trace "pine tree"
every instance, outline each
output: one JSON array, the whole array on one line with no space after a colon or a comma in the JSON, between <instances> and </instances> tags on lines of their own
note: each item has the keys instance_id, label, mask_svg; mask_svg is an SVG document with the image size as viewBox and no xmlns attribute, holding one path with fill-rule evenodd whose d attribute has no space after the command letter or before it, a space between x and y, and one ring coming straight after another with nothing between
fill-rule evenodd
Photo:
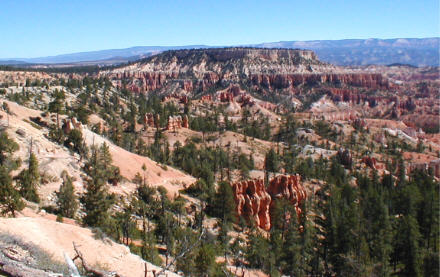
<instances>
[{"instance_id":1,"label":"pine tree","mask_svg":"<svg viewBox=\"0 0 440 277\"><path fill-rule=\"evenodd\" d=\"M20 211L24 208L24 204L21 198L19 192L15 188L12 183L12 177L10 176L10 172L18 167L20 160L13 159L13 153L18 150L19 146L15 141L9 138L6 132L2 131L0 134L0 211L3 216L10 213L14 216L16 211Z\"/></svg>"},{"instance_id":2,"label":"pine tree","mask_svg":"<svg viewBox=\"0 0 440 277\"><path fill-rule=\"evenodd\" d=\"M49 111L55 113L56 113L57 121L57 126L58 130L60 128L59 119L59 114L63 113L64 111L64 105L65 95L64 91L55 90L55 91L53 94L53 99L49 104Z\"/></svg>"},{"instance_id":3,"label":"pine tree","mask_svg":"<svg viewBox=\"0 0 440 277\"><path fill-rule=\"evenodd\" d=\"M130 244L130 240L132 236L133 232L136 227L135 223L132 219L132 214L134 213L134 209L132 205L125 205L123 202L123 208L121 212L117 212L115 216L118 229L121 231L122 235L122 243L123 243L128 246ZM119 233L118 236L119 238Z\"/></svg>"},{"instance_id":4,"label":"pine tree","mask_svg":"<svg viewBox=\"0 0 440 277\"><path fill-rule=\"evenodd\" d=\"M297 218L296 213L290 217L288 229L283 247L283 259L285 262L285 267L282 273L292 276L305 276L304 266L303 263L303 259L301 255L301 237L299 233L299 226L297 222Z\"/></svg>"},{"instance_id":5,"label":"pine tree","mask_svg":"<svg viewBox=\"0 0 440 277\"><path fill-rule=\"evenodd\" d=\"M161 261L156 245L157 240L155 234L150 229L150 221L154 215L156 203L154 196L156 192L156 189L145 184L143 184L143 179L139 173L139 177L138 186L135 195L136 196L132 201L132 205L135 211L135 213L141 217L142 221L141 239L142 239L141 251L141 255L143 259L151 262L157 265L161 265Z\"/></svg>"},{"instance_id":6,"label":"pine tree","mask_svg":"<svg viewBox=\"0 0 440 277\"><path fill-rule=\"evenodd\" d=\"M183 272L185 276L196 276L196 267L195 263L197 254L199 250L197 246L198 244L198 235L190 228L180 228L176 233L176 253L185 253L181 258L177 259L176 264L176 269Z\"/></svg>"},{"instance_id":7,"label":"pine tree","mask_svg":"<svg viewBox=\"0 0 440 277\"><path fill-rule=\"evenodd\" d=\"M77 129L74 129L68 134L67 139L65 142L65 145L70 148L74 151L81 155L86 151L86 146L83 141L83 137L81 131Z\"/></svg>"},{"instance_id":8,"label":"pine tree","mask_svg":"<svg viewBox=\"0 0 440 277\"><path fill-rule=\"evenodd\" d=\"M106 177L106 181L112 177L113 168L112 163L112 157L108 146L105 141L100 147L99 150L99 164L101 168L102 172L105 176Z\"/></svg>"},{"instance_id":9,"label":"pine tree","mask_svg":"<svg viewBox=\"0 0 440 277\"><path fill-rule=\"evenodd\" d=\"M160 265L162 260L160 258L158 250L156 246L156 238L154 234L154 232L147 232L147 230L145 226L145 219L143 222L142 236L142 240L141 253L143 259L157 265Z\"/></svg>"},{"instance_id":10,"label":"pine tree","mask_svg":"<svg viewBox=\"0 0 440 277\"><path fill-rule=\"evenodd\" d=\"M87 184L87 192L82 196L81 200L84 205L85 214L83 221L85 225L90 226L103 227L106 223L108 219L108 211L112 203L111 202L108 195L107 182L107 174L104 169L108 167L108 164L103 164L104 160L102 157L102 153L96 147L92 147L90 156L86 164L85 169L88 175Z\"/></svg>"},{"instance_id":11,"label":"pine tree","mask_svg":"<svg viewBox=\"0 0 440 277\"><path fill-rule=\"evenodd\" d=\"M247 238L247 246L245 249L245 253L246 259L250 267L259 268L264 268L267 262L269 254L269 244L267 240L254 229L249 231Z\"/></svg>"},{"instance_id":12,"label":"pine tree","mask_svg":"<svg viewBox=\"0 0 440 277\"><path fill-rule=\"evenodd\" d=\"M279 158L277 154L274 150L272 147L266 155L264 163L264 167L266 172L266 184L268 183L269 179L269 172L270 172L274 173L278 171L280 165L279 162Z\"/></svg>"},{"instance_id":13,"label":"pine tree","mask_svg":"<svg viewBox=\"0 0 440 277\"><path fill-rule=\"evenodd\" d=\"M228 234L230 227L225 221L220 221L219 223L218 221L219 229L219 230L217 239L221 248L223 251L224 256L226 263L227 261L227 256L230 250L229 242L231 238Z\"/></svg>"},{"instance_id":14,"label":"pine tree","mask_svg":"<svg viewBox=\"0 0 440 277\"><path fill-rule=\"evenodd\" d=\"M422 266L421 254L419 244L420 237L421 237L418 226L417 221L412 215L407 215L402 218L399 226L397 232L397 236L399 237L398 242L400 245L400 251L401 261L404 266L403 272L403 276L415 276L413 277L421 276L421 264Z\"/></svg>"},{"instance_id":15,"label":"pine tree","mask_svg":"<svg viewBox=\"0 0 440 277\"><path fill-rule=\"evenodd\" d=\"M5 166L9 169L16 169L17 165L17 162L12 158L12 154L19 149L18 145L14 140L10 139L8 135L5 131L1 131L0 134L0 166Z\"/></svg>"},{"instance_id":16,"label":"pine tree","mask_svg":"<svg viewBox=\"0 0 440 277\"><path fill-rule=\"evenodd\" d=\"M212 205L213 214L221 219L224 223L228 224L236 220L236 210L235 206L236 206L233 193L232 188L230 184L226 182L220 182L218 185L218 190L215 195Z\"/></svg>"},{"instance_id":17,"label":"pine tree","mask_svg":"<svg viewBox=\"0 0 440 277\"><path fill-rule=\"evenodd\" d=\"M39 203L40 199L37 190L40 180L40 175L38 167L38 162L35 154L31 152L28 163L28 168L21 171L17 177L18 182L20 186L20 194L26 199L33 202Z\"/></svg>"},{"instance_id":18,"label":"pine tree","mask_svg":"<svg viewBox=\"0 0 440 277\"><path fill-rule=\"evenodd\" d=\"M401 187L402 186L405 184L406 180L406 170L404 161L402 157L401 156L398 160L398 174L397 172L398 178L398 183Z\"/></svg>"},{"instance_id":19,"label":"pine tree","mask_svg":"<svg viewBox=\"0 0 440 277\"><path fill-rule=\"evenodd\" d=\"M57 199L56 201L58 210L61 216L70 218L74 218L75 215L78 208L78 203L71 177L64 171L64 175L63 182L58 192L56 192Z\"/></svg>"},{"instance_id":20,"label":"pine tree","mask_svg":"<svg viewBox=\"0 0 440 277\"><path fill-rule=\"evenodd\" d=\"M301 218L300 222L302 226L301 239L301 256L303 261L302 266L304 270L307 274L316 274L323 271L319 267L319 259L318 254L316 251L319 247L316 239L317 235L317 231L309 218L309 210L311 207L311 202L308 198L303 204L301 208Z\"/></svg>"},{"instance_id":21,"label":"pine tree","mask_svg":"<svg viewBox=\"0 0 440 277\"><path fill-rule=\"evenodd\" d=\"M195 267L197 274L197 276L211 276L214 274L215 260L215 252L214 248L211 244L206 243L202 245L198 248L198 252L195 258Z\"/></svg>"},{"instance_id":22,"label":"pine tree","mask_svg":"<svg viewBox=\"0 0 440 277\"><path fill-rule=\"evenodd\" d=\"M0 166L0 211L2 215L7 215L5 214L11 213L14 218L15 216L15 212L20 211L24 208L24 204L22 200L18 191L13 187L12 183L12 179L8 171L5 166Z\"/></svg>"}]
</instances>

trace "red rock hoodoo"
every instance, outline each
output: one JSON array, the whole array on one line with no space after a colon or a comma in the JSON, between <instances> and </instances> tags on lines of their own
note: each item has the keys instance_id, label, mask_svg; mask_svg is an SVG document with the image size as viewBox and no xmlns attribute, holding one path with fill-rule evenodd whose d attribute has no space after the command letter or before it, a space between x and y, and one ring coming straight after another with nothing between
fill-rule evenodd
<instances>
[{"instance_id":1,"label":"red rock hoodoo","mask_svg":"<svg viewBox=\"0 0 440 277\"><path fill-rule=\"evenodd\" d=\"M265 230L270 230L271 226L271 214L270 212L274 205L276 200L283 198L288 200L295 208L298 216L301 212L300 205L306 198L306 192L304 188L300 183L300 175L292 175L288 176L284 175L280 175L270 180L267 190L266 190L263 179L256 179L239 182L232 184L235 199L237 206L237 214L255 222L257 226Z\"/></svg>"},{"instance_id":2,"label":"red rock hoodoo","mask_svg":"<svg viewBox=\"0 0 440 277\"><path fill-rule=\"evenodd\" d=\"M169 116L166 128L166 130L172 130L174 131L181 128L189 128L189 123L188 118L185 114L183 117L179 115L175 116Z\"/></svg>"},{"instance_id":3,"label":"red rock hoodoo","mask_svg":"<svg viewBox=\"0 0 440 277\"><path fill-rule=\"evenodd\" d=\"M151 113L147 113L144 115L143 122L145 127L153 127L158 128L159 126L159 121L160 117L159 114L152 115L154 114Z\"/></svg>"},{"instance_id":4,"label":"red rock hoodoo","mask_svg":"<svg viewBox=\"0 0 440 277\"><path fill-rule=\"evenodd\" d=\"M263 229L268 230L270 229L270 216L269 211L271 200L271 196L267 193L262 179L257 179L253 180L248 180L240 182L233 184L233 189L236 203L237 207L237 211L238 215L244 215L245 217L254 221L256 225Z\"/></svg>"}]
</instances>

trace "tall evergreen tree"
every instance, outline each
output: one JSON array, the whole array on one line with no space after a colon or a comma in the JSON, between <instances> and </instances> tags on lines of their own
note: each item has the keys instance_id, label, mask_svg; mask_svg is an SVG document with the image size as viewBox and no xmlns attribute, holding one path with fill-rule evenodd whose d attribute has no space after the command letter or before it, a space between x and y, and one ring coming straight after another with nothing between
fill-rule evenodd
<instances>
[{"instance_id":1,"label":"tall evergreen tree","mask_svg":"<svg viewBox=\"0 0 440 277\"><path fill-rule=\"evenodd\" d=\"M88 226L104 227L108 219L108 211L112 203L109 198L107 184L107 173L105 170L109 165L103 163L109 160L105 153L102 156L102 152L94 146L92 145L91 154L85 166L85 170L88 174L87 183L87 190L81 199L81 200L84 205L85 215L83 219L84 224ZM105 147L101 148L105 150Z\"/></svg>"},{"instance_id":2,"label":"tall evergreen tree","mask_svg":"<svg viewBox=\"0 0 440 277\"><path fill-rule=\"evenodd\" d=\"M226 182L220 182L218 185L218 189L214 197L211 209L213 210L213 215L214 215L220 218L223 223L229 224L236 220L236 214L235 210L236 210L235 206L236 206L233 193L232 188L230 184Z\"/></svg>"},{"instance_id":3,"label":"tall evergreen tree","mask_svg":"<svg viewBox=\"0 0 440 277\"><path fill-rule=\"evenodd\" d=\"M0 131L0 166L6 166L7 168L12 170L17 168L18 165L16 160L14 160L12 156L14 152L18 150L19 149L19 145L13 140L9 138L8 134L4 131Z\"/></svg>"},{"instance_id":4,"label":"tall evergreen tree","mask_svg":"<svg viewBox=\"0 0 440 277\"><path fill-rule=\"evenodd\" d=\"M288 231L286 235L285 242L283 246L283 259L285 262L285 267L282 273L292 276L305 276L306 274L301 253L301 237L299 233L299 227L296 214L295 214L290 217L288 228Z\"/></svg>"},{"instance_id":5,"label":"tall evergreen tree","mask_svg":"<svg viewBox=\"0 0 440 277\"><path fill-rule=\"evenodd\" d=\"M404 276L412 276L416 277L422 275L421 269L422 263L421 254L421 250L419 245L420 237L421 237L418 226L417 221L412 215L407 215L400 218L399 223L396 234L397 238L395 239L397 246L395 251L398 251L398 255L404 267L401 273Z\"/></svg>"},{"instance_id":6,"label":"tall evergreen tree","mask_svg":"<svg viewBox=\"0 0 440 277\"><path fill-rule=\"evenodd\" d=\"M28 164L28 168L22 170L17 177L18 182L20 187L20 194L26 199L33 202L39 203L40 199L37 191L40 181L40 176L38 162L35 154L31 152L29 158Z\"/></svg>"},{"instance_id":7,"label":"tall evergreen tree","mask_svg":"<svg viewBox=\"0 0 440 277\"><path fill-rule=\"evenodd\" d=\"M64 111L64 105L65 95L64 91L56 90L55 91L53 94L53 98L51 102L49 103L49 107L48 107L50 112L56 113L57 121L57 126L58 130L60 128L59 119L59 114L62 114Z\"/></svg>"},{"instance_id":8,"label":"tall evergreen tree","mask_svg":"<svg viewBox=\"0 0 440 277\"><path fill-rule=\"evenodd\" d=\"M212 244L204 243L198 248L198 252L195 258L195 267L197 274L197 276L204 276L208 277L209 276L213 276L215 273L215 250Z\"/></svg>"},{"instance_id":9,"label":"tall evergreen tree","mask_svg":"<svg viewBox=\"0 0 440 277\"><path fill-rule=\"evenodd\" d=\"M75 215L78 208L78 203L77 198L75 194L74 187L72 181L72 179L64 170L63 183L60 187L59 191L56 192L57 200L56 199L57 207L59 212L63 217L74 218Z\"/></svg>"},{"instance_id":10,"label":"tall evergreen tree","mask_svg":"<svg viewBox=\"0 0 440 277\"><path fill-rule=\"evenodd\" d=\"M279 162L279 158L277 154L274 150L275 149L271 148L265 157L264 166L266 173L266 184L268 183L269 179L269 172L273 173L278 172L280 164Z\"/></svg>"},{"instance_id":11,"label":"tall evergreen tree","mask_svg":"<svg viewBox=\"0 0 440 277\"><path fill-rule=\"evenodd\" d=\"M24 208L24 204L22 200L18 191L14 187L12 183L12 179L8 171L5 166L0 166L0 214L5 215L11 213L14 218L16 211L20 211Z\"/></svg>"},{"instance_id":12,"label":"tall evergreen tree","mask_svg":"<svg viewBox=\"0 0 440 277\"><path fill-rule=\"evenodd\" d=\"M21 160L14 159L13 153L19 149L18 144L14 140L9 138L8 134L4 131L1 131L0 134L0 211L3 216L10 213L14 216L16 211L20 211L24 208L24 204L21 198L19 193L13 185L12 180L10 173L11 171L17 169Z\"/></svg>"}]
</instances>

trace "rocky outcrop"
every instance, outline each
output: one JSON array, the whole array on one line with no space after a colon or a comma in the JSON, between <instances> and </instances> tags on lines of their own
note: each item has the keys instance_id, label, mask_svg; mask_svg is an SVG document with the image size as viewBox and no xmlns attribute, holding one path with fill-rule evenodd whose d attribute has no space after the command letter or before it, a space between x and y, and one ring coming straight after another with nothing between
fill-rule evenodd
<instances>
[{"instance_id":1,"label":"rocky outcrop","mask_svg":"<svg viewBox=\"0 0 440 277\"><path fill-rule=\"evenodd\" d=\"M186 115L184 115L182 121L182 127L185 128L189 128L189 123L188 116Z\"/></svg>"},{"instance_id":2,"label":"rocky outcrop","mask_svg":"<svg viewBox=\"0 0 440 277\"><path fill-rule=\"evenodd\" d=\"M219 82L221 78L220 75L214 72L208 72L204 74L203 79L198 82L198 85L202 91L206 91L209 88L213 86Z\"/></svg>"},{"instance_id":3,"label":"rocky outcrop","mask_svg":"<svg viewBox=\"0 0 440 277\"><path fill-rule=\"evenodd\" d=\"M274 178L269 182L268 192L272 198L271 205L271 209L274 206L276 199L287 199L295 208L298 216L301 212L300 204L306 199L306 192L304 188L300 183L300 174L285 176L287 175L281 175Z\"/></svg>"},{"instance_id":4,"label":"rocky outcrop","mask_svg":"<svg viewBox=\"0 0 440 277\"><path fill-rule=\"evenodd\" d=\"M237 207L237 214L251 220L259 227L265 230L270 230L272 225L271 218L271 211L273 209L277 199L285 199L289 201L296 210L298 216L301 212L300 205L306 198L307 194L304 188L300 183L300 175L292 175L288 176L284 175L280 175L270 180L267 190L262 179L256 179L239 182L232 184L235 199Z\"/></svg>"},{"instance_id":5,"label":"rocky outcrop","mask_svg":"<svg viewBox=\"0 0 440 277\"><path fill-rule=\"evenodd\" d=\"M374 157L366 156L362 158L362 162L366 165L372 169L376 170L377 168L377 161Z\"/></svg>"},{"instance_id":6,"label":"rocky outcrop","mask_svg":"<svg viewBox=\"0 0 440 277\"><path fill-rule=\"evenodd\" d=\"M161 89L172 83L178 83L181 89L187 92L205 91L215 86L226 86L231 85L227 92L235 96L240 92L240 85L251 86L271 92L278 89L288 89L292 92L301 85L315 85L319 83L335 86L345 87L349 86L373 89L389 88L389 84L387 79L380 74L366 72L362 73L355 72L349 69L339 68L319 61L313 51L305 50L279 49L234 48L216 48L212 49L196 49L169 51L156 55L138 63L109 71L103 71L99 74L110 78L115 86L121 87L124 82L127 88L137 93L143 93Z\"/></svg>"},{"instance_id":7,"label":"rocky outcrop","mask_svg":"<svg viewBox=\"0 0 440 277\"><path fill-rule=\"evenodd\" d=\"M271 225L270 224L270 216L269 211L271 200L271 196L267 192L264 185L264 181L261 179L255 179L253 180L249 180L236 183L232 184L233 188L235 200L237 208L237 212L239 216L243 215L245 217L249 220L252 220L255 224L257 226L265 230L269 230Z\"/></svg>"},{"instance_id":8,"label":"rocky outcrop","mask_svg":"<svg viewBox=\"0 0 440 277\"><path fill-rule=\"evenodd\" d=\"M222 102L233 102L234 100L234 95L231 93L225 92L221 92L223 93L219 93L218 98L219 96L219 101Z\"/></svg>"},{"instance_id":9,"label":"rocky outcrop","mask_svg":"<svg viewBox=\"0 0 440 277\"><path fill-rule=\"evenodd\" d=\"M325 83L333 85L344 85L360 87L364 87L372 89L384 88L388 88L388 82L381 74L359 73L336 73L332 74L322 73L303 73L299 74L255 74L250 76L253 85L261 86L270 89L285 89L305 84L311 85L319 83Z\"/></svg>"},{"instance_id":10,"label":"rocky outcrop","mask_svg":"<svg viewBox=\"0 0 440 277\"><path fill-rule=\"evenodd\" d=\"M156 58L156 60L161 60L162 58L169 59L170 57L174 57L178 60L196 60L204 55L207 61L226 62L231 60L254 59L263 60L267 62L274 62L285 61L298 64L305 60L319 62L315 53L310 50L286 49L255 48L241 47L232 47L230 48L219 48L197 49L189 49L168 51L161 56Z\"/></svg>"},{"instance_id":11,"label":"rocky outcrop","mask_svg":"<svg viewBox=\"0 0 440 277\"><path fill-rule=\"evenodd\" d=\"M172 93L174 94L171 94L167 95L162 98L162 102L166 102L171 100L174 99L178 100L180 102L178 103L187 104L189 100L187 95L183 95Z\"/></svg>"},{"instance_id":12,"label":"rocky outcrop","mask_svg":"<svg viewBox=\"0 0 440 277\"><path fill-rule=\"evenodd\" d=\"M356 129L360 130L365 128L366 126L366 124L365 119L361 118L356 118L353 122L353 127Z\"/></svg>"},{"instance_id":13,"label":"rocky outcrop","mask_svg":"<svg viewBox=\"0 0 440 277\"><path fill-rule=\"evenodd\" d=\"M201 101L204 102L212 102L212 95L204 95L201 97Z\"/></svg>"},{"instance_id":14,"label":"rocky outcrop","mask_svg":"<svg viewBox=\"0 0 440 277\"><path fill-rule=\"evenodd\" d=\"M429 162L429 167L432 171L433 175L438 178L440 178L440 159L437 159Z\"/></svg>"},{"instance_id":15,"label":"rocky outcrop","mask_svg":"<svg viewBox=\"0 0 440 277\"><path fill-rule=\"evenodd\" d=\"M353 161L352 155L348 149L343 150L345 149L340 148L337 153L337 157L339 162L346 168L351 168Z\"/></svg>"},{"instance_id":16,"label":"rocky outcrop","mask_svg":"<svg viewBox=\"0 0 440 277\"><path fill-rule=\"evenodd\" d=\"M72 130L77 129L81 132L83 127L81 122L79 122L76 118L72 118L70 119L66 119L63 121L63 125L62 127L65 134L69 134Z\"/></svg>"},{"instance_id":17,"label":"rocky outcrop","mask_svg":"<svg viewBox=\"0 0 440 277\"><path fill-rule=\"evenodd\" d=\"M440 178L440 159L437 159L429 161L423 162L410 162L407 167L406 169L408 174L415 171L416 170L427 172L431 171L432 175L436 177L436 178Z\"/></svg>"},{"instance_id":18,"label":"rocky outcrop","mask_svg":"<svg viewBox=\"0 0 440 277\"><path fill-rule=\"evenodd\" d=\"M169 116L166 128L166 130L172 130L174 131L181 128L189 128L189 125L188 118L185 114L183 117L179 115L175 116Z\"/></svg>"},{"instance_id":19,"label":"rocky outcrop","mask_svg":"<svg viewBox=\"0 0 440 277\"><path fill-rule=\"evenodd\" d=\"M145 127L152 127L159 128L159 121L160 117L159 114L146 113L144 116L143 121Z\"/></svg>"}]
</instances>

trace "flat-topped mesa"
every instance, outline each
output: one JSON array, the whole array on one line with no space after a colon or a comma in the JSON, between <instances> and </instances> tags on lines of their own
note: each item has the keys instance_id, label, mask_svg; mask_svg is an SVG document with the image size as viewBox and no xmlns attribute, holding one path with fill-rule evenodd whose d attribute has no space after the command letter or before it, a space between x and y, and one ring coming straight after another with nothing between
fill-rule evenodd
<instances>
[{"instance_id":1,"label":"flat-topped mesa","mask_svg":"<svg viewBox=\"0 0 440 277\"><path fill-rule=\"evenodd\" d=\"M364 72L354 72L349 69L335 66L319 61L315 53L309 50L264 48L236 48L219 48L170 50L134 63L108 71L101 71L100 75L110 78L115 86L120 87L125 83L127 88L136 93L142 93L162 89L176 83L186 92L205 91L216 85L238 84L271 90L284 89L292 90L296 87L304 84L311 85L318 83L328 84L332 86L352 86L376 89L389 87L388 80L380 74Z\"/></svg>"},{"instance_id":2,"label":"flat-topped mesa","mask_svg":"<svg viewBox=\"0 0 440 277\"><path fill-rule=\"evenodd\" d=\"M243 181L232 184L236 206L238 216L243 216L247 219L253 221L255 225L265 230L270 230L272 223L272 218L271 213L275 205L277 199L286 199L290 202L297 212L297 216L299 216L301 212L301 205L307 196L305 189L300 183L300 176L298 175L280 175L270 180L267 190L262 179L256 179Z\"/></svg>"},{"instance_id":3,"label":"flat-topped mesa","mask_svg":"<svg viewBox=\"0 0 440 277\"><path fill-rule=\"evenodd\" d=\"M246 59L246 58L253 59L260 59L277 62L281 60L294 62L298 63L305 60L311 60L318 61L316 54L310 50L271 48L259 48L237 47L233 47L229 48L217 48L195 49L173 50L164 52L164 56L171 55L183 60L190 58L193 58L198 55L205 55L208 61L213 61L224 62L229 60Z\"/></svg>"}]
</instances>

